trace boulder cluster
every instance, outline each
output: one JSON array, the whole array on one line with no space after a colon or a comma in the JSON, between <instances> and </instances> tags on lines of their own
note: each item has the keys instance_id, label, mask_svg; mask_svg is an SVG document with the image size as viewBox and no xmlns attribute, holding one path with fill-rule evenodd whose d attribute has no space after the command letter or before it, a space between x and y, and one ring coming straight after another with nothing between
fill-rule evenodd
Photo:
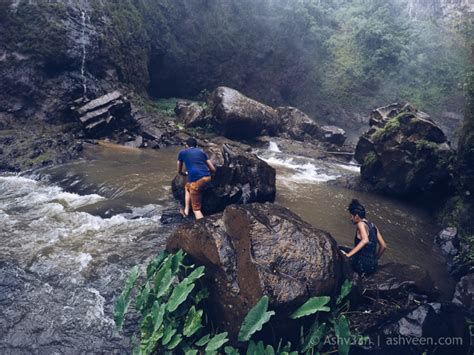
<instances>
[{"instance_id":1,"label":"boulder cluster","mask_svg":"<svg viewBox=\"0 0 474 355\"><path fill-rule=\"evenodd\" d=\"M444 133L429 116L410 105L393 104L373 110L370 121L371 128L359 139L355 153L355 158L361 165L361 178L372 185L376 190L393 195L428 202L441 201L452 193L453 169L452 165L453 151Z\"/></svg>"}]
</instances>

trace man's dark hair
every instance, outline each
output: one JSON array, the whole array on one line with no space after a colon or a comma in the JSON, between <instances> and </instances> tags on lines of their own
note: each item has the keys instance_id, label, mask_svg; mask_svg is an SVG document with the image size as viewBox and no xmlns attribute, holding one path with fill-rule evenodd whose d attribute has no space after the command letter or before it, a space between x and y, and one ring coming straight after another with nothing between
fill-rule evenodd
<instances>
[{"instance_id":1,"label":"man's dark hair","mask_svg":"<svg viewBox=\"0 0 474 355\"><path fill-rule=\"evenodd\" d=\"M353 199L349 205L348 207L348 211L353 215L357 215L362 219L366 217L366 213L365 208L357 199Z\"/></svg>"},{"instance_id":2,"label":"man's dark hair","mask_svg":"<svg viewBox=\"0 0 474 355\"><path fill-rule=\"evenodd\" d=\"M197 147L197 142L195 138L194 138L191 137L186 140L186 145L190 147Z\"/></svg>"}]
</instances>

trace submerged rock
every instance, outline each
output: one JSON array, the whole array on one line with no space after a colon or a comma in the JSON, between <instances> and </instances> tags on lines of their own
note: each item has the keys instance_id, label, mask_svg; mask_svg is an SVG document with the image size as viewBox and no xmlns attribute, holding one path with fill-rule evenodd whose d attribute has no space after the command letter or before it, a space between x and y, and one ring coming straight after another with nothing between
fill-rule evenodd
<instances>
[{"instance_id":1,"label":"submerged rock","mask_svg":"<svg viewBox=\"0 0 474 355\"><path fill-rule=\"evenodd\" d=\"M263 295L269 296L272 309L287 322L288 311L301 304L309 297L320 295L334 295L343 281L343 263L335 241L329 233L315 228L287 209L278 205L268 203L262 204L255 203L247 205L234 205L227 207L223 213L192 223L182 224L168 240L167 249L171 251L182 249L196 262L206 266L207 285L210 289L210 314L217 325L229 331L234 340L245 315ZM286 324L275 323L276 331Z\"/></svg>"},{"instance_id":2,"label":"submerged rock","mask_svg":"<svg viewBox=\"0 0 474 355\"><path fill-rule=\"evenodd\" d=\"M275 169L252 153L247 152L235 145L224 144L222 145L210 145L206 150L208 153L209 157L216 167L217 171L213 177L211 183L203 193L203 199L202 210L205 216L211 214L222 211L230 204L236 204L256 202L273 202L276 194L276 174ZM183 203L185 192L184 186L186 182L186 178L182 176L176 176L172 183L172 191L175 198Z\"/></svg>"},{"instance_id":3,"label":"submerged rock","mask_svg":"<svg viewBox=\"0 0 474 355\"><path fill-rule=\"evenodd\" d=\"M414 293L428 296L430 299L437 295L437 290L434 285L433 281L428 272L424 270L420 267L415 265L408 265L392 262L386 264L380 265L374 274L363 279L363 287L367 296L397 299L406 297L408 293Z\"/></svg>"},{"instance_id":4,"label":"submerged rock","mask_svg":"<svg viewBox=\"0 0 474 355\"><path fill-rule=\"evenodd\" d=\"M372 128L360 138L355 153L355 159L362 164L361 175L363 180L372 184L375 189L389 194L422 201L429 203L441 200L450 195L452 191L452 161L453 153L442 130L424 113L415 109L409 104L405 105L393 104L373 111L371 119Z\"/></svg>"}]
</instances>

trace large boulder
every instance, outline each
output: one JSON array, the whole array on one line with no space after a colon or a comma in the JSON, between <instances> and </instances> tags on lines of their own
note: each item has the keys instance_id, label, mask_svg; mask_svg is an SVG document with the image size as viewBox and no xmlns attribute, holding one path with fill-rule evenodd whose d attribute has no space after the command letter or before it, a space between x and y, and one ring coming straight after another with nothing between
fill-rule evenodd
<instances>
[{"instance_id":1,"label":"large boulder","mask_svg":"<svg viewBox=\"0 0 474 355\"><path fill-rule=\"evenodd\" d=\"M216 172L212 179L211 183L203 193L203 199L202 210L205 215L223 211L225 207L231 204L258 202L273 202L276 194L276 173L275 169L252 153L243 149L238 145L223 144L221 145L212 144L205 148L210 159L216 167ZM183 203L184 200L186 177L180 176L176 176L172 182L172 192L174 197Z\"/></svg>"},{"instance_id":2,"label":"large boulder","mask_svg":"<svg viewBox=\"0 0 474 355\"><path fill-rule=\"evenodd\" d=\"M329 233L315 228L284 207L270 203L256 204L228 206L223 213L208 217L203 220L180 225L175 232L168 240L167 247L169 251L183 249L195 262L206 266L207 285L210 291L211 316L219 328L228 330L234 340L244 317L263 295L269 296L271 309L288 321L287 317L290 310L306 301L308 297L322 295L335 295L343 279L343 262L335 241ZM283 326L282 322L275 327Z\"/></svg>"},{"instance_id":3,"label":"large boulder","mask_svg":"<svg viewBox=\"0 0 474 355\"><path fill-rule=\"evenodd\" d=\"M335 126L320 126L304 112L294 107L278 107L277 110L280 123L281 121L280 131L283 135L298 141L311 141L315 139L320 141L338 145L343 145L346 139L346 134L344 130Z\"/></svg>"},{"instance_id":4,"label":"large boulder","mask_svg":"<svg viewBox=\"0 0 474 355\"><path fill-rule=\"evenodd\" d=\"M213 93L211 97L212 113L220 131L226 136L232 138L252 138L266 133L270 135L275 135L279 130L279 118L277 112L271 107L249 98L245 96L236 90L226 87L218 87Z\"/></svg>"},{"instance_id":5,"label":"large boulder","mask_svg":"<svg viewBox=\"0 0 474 355\"><path fill-rule=\"evenodd\" d=\"M375 189L389 194L412 199L417 199L428 203L441 200L450 195L452 191L452 161L453 153L442 130L431 120L427 114L417 110L410 105L391 104L392 105L374 110L370 121L372 126L360 139L356 147L355 159L362 164L361 175L363 180L372 184Z\"/></svg>"},{"instance_id":6,"label":"large boulder","mask_svg":"<svg viewBox=\"0 0 474 355\"><path fill-rule=\"evenodd\" d=\"M296 108L292 107L278 107L277 111L280 118L281 124L280 130L293 139L301 141L309 140L312 138L321 138L321 130L318 124L302 111Z\"/></svg>"},{"instance_id":7,"label":"large boulder","mask_svg":"<svg viewBox=\"0 0 474 355\"><path fill-rule=\"evenodd\" d=\"M367 296L372 297L378 297L394 299L399 299L404 298L410 293L425 295L432 299L436 296L438 292L434 285L433 281L428 272L420 267L415 265L409 265L392 262L379 266L376 272L368 277L363 279L363 287Z\"/></svg>"}]
</instances>

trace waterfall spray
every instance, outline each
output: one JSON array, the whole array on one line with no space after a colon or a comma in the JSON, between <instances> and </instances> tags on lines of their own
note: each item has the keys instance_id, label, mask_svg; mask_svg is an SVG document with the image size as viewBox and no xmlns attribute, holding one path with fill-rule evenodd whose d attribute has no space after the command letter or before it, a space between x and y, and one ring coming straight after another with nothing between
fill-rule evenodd
<instances>
[{"instance_id":1,"label":"waterfall spray","mask_svg":"<svg viewBox=\"0 0 474 355\"><path fill-rule=\"evenodd\" d=\"M85 75L86 53L86 39L85 35L86 27L86 12L83 10L81 10L81 11L82 30L81 35L82 55L81 68L81 74L83 89L83 97L85 97L87 92L87 80Z\"/></svg>"}]
</instances>

